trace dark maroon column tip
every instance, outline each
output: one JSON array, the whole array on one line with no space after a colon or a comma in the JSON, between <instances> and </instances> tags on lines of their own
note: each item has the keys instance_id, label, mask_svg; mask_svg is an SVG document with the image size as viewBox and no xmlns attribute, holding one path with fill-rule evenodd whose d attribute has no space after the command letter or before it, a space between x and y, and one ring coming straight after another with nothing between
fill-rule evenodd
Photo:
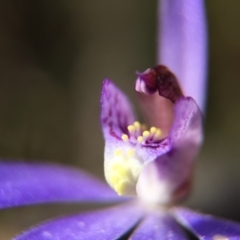
<instances>
[{"instance_id":1,"label":"dark maroon column tip","mask_svg":"<svg viewBox=\"0 0 240 240\"><path fill-rule=\"evenodd\" d=\"M183 94L179 85L176 77L167 67L162 65L158 65L158 66L151 68L147 69L145 72L141 73L137 72L138 77L145 85L145 90L146 88L148 94L158 91L160 96L167 98L173 102L173 103L177 101L179 98L183 96Z\"/></svg>"}]
</instances>

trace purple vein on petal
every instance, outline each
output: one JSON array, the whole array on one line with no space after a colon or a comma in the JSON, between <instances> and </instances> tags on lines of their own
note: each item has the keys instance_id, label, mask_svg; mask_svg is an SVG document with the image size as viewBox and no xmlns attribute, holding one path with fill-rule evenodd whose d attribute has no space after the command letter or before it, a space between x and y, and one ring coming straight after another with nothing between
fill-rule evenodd
<instances>
[{"instance_id":1,"label":"purple vein on petal","mask_svg":"<svg viewBox=\"0 0 240 240\"><path fill-rule=\"evenodd\" d=\"M207 41L206 24L204 6L204 0L161 0L159 6L159 36L158 63L165 65L171 69L176 75L180 83L185 96L190 96L194 98L203 112L204 106L206 94L206 80L207 58Z\"/></svg>"},{"instance_id":2,"label":"purple vein on petal","mask_svg":"<svg viewBox=\"0 0 240 240\"><path fill-rule=\"evenodd\" d=\"M15 238L15 240L82 240L110 240L117 239L133 227L143 216L143 212L139 206L135 203L130 203L100 211L85 213L73 216L56 219L35 227Z\"/></svg>"},{"instance_id":3,"label":"purple vein on petal","mask_svg":"<svg viewBox=\"0 0 240 240\"><path fill-rule=\"evenodd\" d=\"M150 214L142 221L138 227L133 233L130 238L132 240L144 240L148 239L155 240L163 239L180 240L184 240L188 238L186 236L178 224L174 219L173 217L166 213L153 213L151 214Z\"/></svg>"},{"instance_id":4,"label":"purple vein on petal","mask_svg":"<svg viewBox=\"0 0 240 240\"><path fill-rule=\"evenodd\" d=\"M0 162L0 208L4 208L31 204L35 204L57 202L73 202L75 201L84 202L88 201L93 202L104 202L119 201L121 200L114 191L110 189L107 185L88 174L82 171L67 167L58 165L34 163L10 162Z\"/></svg>"},{"instance_id":5,"label":"purple vein on petal","mask_svg":"<svg viewBox=\"0 0 240 240\"><path fill-rule=\"evenodd\" d=\"M101 121L104 137L108 140L110 136L110 138L114 137L121 140L122 133L127 133L127 126L134 122L135 118L131 105L127 97L120 89L116 87L114 83L107 79L103 83L101 97Z\"/></svg>"},{"instance_id":6,"label":"purple vein on petal","mask_svg":"<svg viewBox=\"0 0 240 240\"><path fill-rule=\"evenodd\" d=\"M199 213L188 209L180 208L174 208L173 213L180 224L181 224L188 229L195 235L200 239L209 240L235 240L240 239L240 224L235 222L214 217L214 216Z\"/></svg>"}]
</instances>

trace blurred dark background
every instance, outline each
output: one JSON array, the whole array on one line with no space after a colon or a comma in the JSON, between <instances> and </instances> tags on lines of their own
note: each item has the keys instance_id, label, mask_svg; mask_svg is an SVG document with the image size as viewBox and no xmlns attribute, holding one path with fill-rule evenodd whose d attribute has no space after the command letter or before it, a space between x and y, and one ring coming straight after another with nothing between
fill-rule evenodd
<instances>
[{"instance_id":1,"label":"blurred dark background","mask_svg":"<svg viewBox=\"0 0 240 240\"><path fill-rule=\"evenodd\" d=\"M103 148L104 144L99 123L99 99L102 80L106 77L113 79L134 101L133 86L136 69L141 71L156 64L156 1L119 1L101 0L97 1L65 0L39 1L23 0L21 1L12 0L8 1L0 1L0 148L0 157L10 159L23 159L47 161L66 164L82 168L103 178ZM187 205L195 209L240 221L240 161L240 128L239 124L240 110L240 79L239 75L240 67L240 13L240 0L211 0L206 3L209 28L209 80L208 101L205 128L205 141L197 163L195 189ZM58 206L27 207L11 210L5 210L0 213L0 240L8 239L25 228L51 217L80 210L79 206L58 205Z\"/></svg>"}]
</instances>

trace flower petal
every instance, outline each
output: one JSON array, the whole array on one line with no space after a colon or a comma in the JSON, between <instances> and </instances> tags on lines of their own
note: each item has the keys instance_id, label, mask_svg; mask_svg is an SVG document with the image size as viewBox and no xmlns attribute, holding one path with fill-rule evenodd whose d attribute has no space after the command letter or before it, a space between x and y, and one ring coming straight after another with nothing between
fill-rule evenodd
<instances>
[{"instance_id":1,"label":"flower petal","mask_svg":"<svg viewBox=\"0 0 240 240\"><path fill-rule=\"evenodd\" d=\"M138 77L135 83L135 88L141 106L144 114L148 123L153 126L160 128L163 132L163 136L167 136L172 123L173 117L173 104L178 97L183 94L175 76L168 68L162 65L159 65L148 69L142 73L137 72ZM155 92L158 91L158 93Z\"/></svg>"},{"instance_id":2,"label":"flower petal","mask_svg":"<svg viewBox=\"0 0 240 240\"><path fill-rule=\"evenodd\" d=\"M33 163L33 164L17 162L0 162L0 208L4 208L32 204L56 202L68 202L79 201L84 202L88 201L95 202L109 202L122 200L108 186L86 173L82 171L57 165L47 164L41 164Z\"/></svg>"},{"instance_id":3,"label":"flower petal","mask_svg":"<svg viewBox=\"0 0 240 240\"><path fill-rule=\"evenodd\" d=\"M150 214L142 221L138 227L133 233L130 238L132 240L144 240L148 239L155 240L163 239L180 240L188 239L178 224L169 214L163 213L155 213L157 212Z\"/></svg>"},{"instance_id":4,"label":"flower petal","mask_svg":"<svg viewBox=\"0 0 240 240\"><path fill-rule=\"evenodd\" d=\"M174 149L179 149L183 153L193 157L195 156L202 142L203 135L202 132L202 117L201 112L196 103L191 97L187 97L179 100L176 104L174 108L174 120L170 131L169 138Z\"/></svg>"},{"instance_id":5,"label":"flower petal","mask_svg":"<svg viewBox=\"0 0 240 240\"><path fill-rule=\"evenodd\" d=\"M230 221L222 219L220 219L210 215L202 214L196 212L188 209L180 208L175 208L174 210L173 208L173 213L180 224L181 224L188 229L195 235L200 239L209 240L230 240L234 239L235 240L240 239L240 224Z\"/></svg>"},{"instance_id":6,"label":"flower petal","mask_svg":"<svg viewBox=\"0 0 240 240\"><path fill-rule=\"evenodd\" d=\"M169 152L159 156L157 159L145 166L140 174L137 186L137 192L140 197L147 201L166 203L170 201L175 201L185 196L190 189L193 166L193 160L197 152L202 140L202 120L201 113L196 103L192 98L188 97L189 98L182 98L178 100L174 107L174 121L168 137L170 148Z\"/></svg>"},{"instance_id":7,"label":"flower petal","mask_svg":"<svg viewBox=\"0 0 240 240\"><path fill-rule=\"evenodd\" d=\"M166 136L168 133L171 126L172 121L173 117L173 113L172 109L173 107L173 103L169 100L163 97L159 96L159 94L155 93L151 95L146 95L142 93L137 92L137 96L146 120L150 125L150 126L154 126L159 128L163 131L163 135Z\"/></svg>"},{"instance_id":8,"label":"flower petal","mask_svg":"<svg viewBox=\"0 0 240 240\"><path fill-rule=\"evenodd\" d=\"M139 207L135 202L130 204L116 207L104 210L67 217L62 218L45 223L30 230L15 238L15 240L56 240L54 239L63 240L110 240L117 239L133 227L140 219L143 215L143 213Z\"/></svg>"},{"instance_id":9,"label":"flower petal","mask_svg":"<svg viewBox=\"0 0 240 240\"><path fill-rule=\"evenodd\" d=\"M122 91L117 88L110 80L104 80L103 84L101 96L101 120L104 136L107 140L113 138L121 139L122 134L127 133L127 126L133 123L135 118L130 104L127 98Z\"/></svg>"},{"instance_id":10,"label":"flower petal","mask_svg":"<svg viewBox=\"0 0 240 240\"><path fill-rule=\"evenodd\" d=\"M161 4L159 6L159 42L160 42L158 51L159 53L159 58L158 62L167 66L174 72L179 80L183 91L185 95L193 97L202 110L204 110L204 106L206 94L206 89L207 49L207 41L206 24L204 6L204 0L161 0Z\"/></svg>"}]
</instances>

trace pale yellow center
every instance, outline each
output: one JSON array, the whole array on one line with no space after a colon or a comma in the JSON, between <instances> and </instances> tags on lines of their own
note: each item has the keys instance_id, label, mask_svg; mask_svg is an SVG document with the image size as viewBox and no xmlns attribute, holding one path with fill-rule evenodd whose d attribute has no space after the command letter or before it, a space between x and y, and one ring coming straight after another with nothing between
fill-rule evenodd
<instances>
[{"instance_id":1,"label":"pale yellow center","mask_svg":"<svg viewBox=\"0 0 240 240\"><path fill-rule=\"evenodd\" d=\"M122 140L126 143L126 147L124 147L124 150L119 148L114 151L113 155L109 159L109 155L105 161L105 175L106 179L112 188L120 195L136 195L136 186L139 175L141 171L144 166L144 159L141 158L136 151L141 145L157 141L159 141L161 136L161 130L152 126L149 131L146 130L146 126L142 125L138 122L134 122L133 124L128 126L128 134L122 134Z\"/></svg>"},{"instance_id":2,"label":"pale yellow center","mask_svg":"<svg viewBox=\"0 0 240 240\"><path fill-rule=\"evenodd\" d=\"M135 190L136 181L143 166L143 165L136 157L135 150L131 148L130 149L126 151L122 151L121 149L117 149L114 153L114 157L111 162L109 168L108 174L106 174L106 178L109 183L119 195L130 195L134 194Z\"/></svg>"}]
</instances>

